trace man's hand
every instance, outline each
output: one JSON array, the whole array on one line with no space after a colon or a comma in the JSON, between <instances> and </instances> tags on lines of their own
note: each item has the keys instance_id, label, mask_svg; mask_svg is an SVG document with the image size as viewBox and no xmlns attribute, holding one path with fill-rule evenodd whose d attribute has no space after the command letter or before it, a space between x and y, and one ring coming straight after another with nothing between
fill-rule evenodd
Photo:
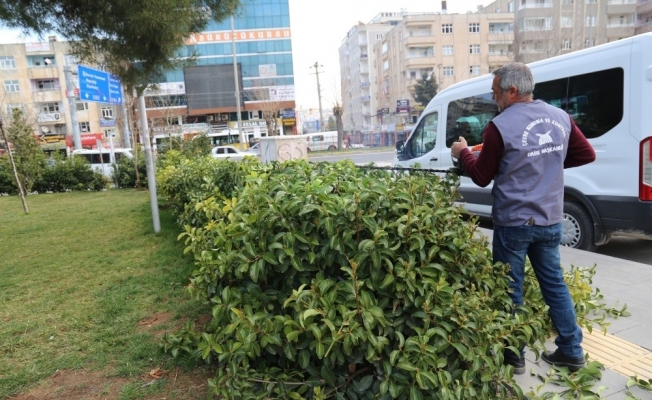
<instances>
[{"instance_id":1,"label":"man's hand","mask_svg":"<svg viewBox=\"0 0 652 400\"><path fill-rule=\"evenodd\" d=\"M458 159L463 149L468 147L467 142L464 138L464 137L460 136L457 141L452 144L451 149L451 156Z\"/></svg>"}]
</instances>

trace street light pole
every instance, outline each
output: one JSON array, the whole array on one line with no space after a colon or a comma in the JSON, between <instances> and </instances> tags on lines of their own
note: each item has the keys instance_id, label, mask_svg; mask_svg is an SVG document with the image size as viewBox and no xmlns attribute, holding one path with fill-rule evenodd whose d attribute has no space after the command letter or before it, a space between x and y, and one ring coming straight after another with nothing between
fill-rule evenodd
<instances>
[{"instance_id":1,"label":"street light pole","mask_svg":"<svg viewBox=\"0 0 652 400\"><path fill-rule=\"evenodd\" d=\"M321 96L319 78L319 67L323 67L323 65L321 65L317 62L315 62L313 66L310 68L315 68L316 79L317 81L318 98L319 104L320 126L320 131L324 131L323 122L324 122L323 118L322 109Z\"/></svg>"},{"instance_id":2,"label":"street light pole","mask_svg":"<svg viewBox=\"0 0 652 400\"><path fill-rule=\"evenodd\" d=\"M231 30L232 47L233 59L233 65L235 85L235 92L236 102L237 118L240 146L243 151L245 148L245 138L244 131L242 126L241 107L241 103L237 63L237 57L235 40L234 23L234 19L232 14L230 18Z\"/></svg>"}]
</instances>

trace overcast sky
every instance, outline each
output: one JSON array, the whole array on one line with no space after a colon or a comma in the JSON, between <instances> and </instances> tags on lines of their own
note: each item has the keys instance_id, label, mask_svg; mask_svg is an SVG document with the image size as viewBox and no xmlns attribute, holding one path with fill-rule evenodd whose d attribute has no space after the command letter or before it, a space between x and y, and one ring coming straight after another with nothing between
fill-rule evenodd
<instances>
[{"instance_id":1,"label":"overcast sky","mask_svg":"<svg viewBox=\"0 0 652 400\"><path fill-rule=\"evenodd\" d=\"M402 10L410 12L441 12L441 1L432 0L289 0L295 84L296 108L318 108L318 99L316 78L314 68L310 68L316 61L321 65L319 78L320 82L323 109L331 109L340 96L339 57L338 50L348 31L359 22L367 23L381 12L398 12ZM477 5L488 5L492 0L447 0L447 13L464 13L477 10ZM37 41L39 39L21 37L19 31L10 31L0 28L0 43L13 43Z\"/></svg>"}]
</instances>

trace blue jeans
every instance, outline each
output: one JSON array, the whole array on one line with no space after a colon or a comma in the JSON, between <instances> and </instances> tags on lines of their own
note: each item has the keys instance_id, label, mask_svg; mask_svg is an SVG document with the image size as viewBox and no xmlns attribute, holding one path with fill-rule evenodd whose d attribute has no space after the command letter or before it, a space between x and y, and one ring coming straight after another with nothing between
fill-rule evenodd
<instances>
[{"instance_id":1,"label":"blue jeans","mask_svg":"<svg viewBox=\"0 0 652 400\"><path fill-rule=\"evenodd\" d=\"M574 305L567 286L564 281L560 260L559 248L562 232L562 227L559 223L548 226L525 225L517 226L494 226L493 247L493 261L506 263L510 265L510 276L513 280L510 284L510 296L515 306L523 305L523 294L525 259L529 257L544 299L549 308L549 314L553 325L558 334L555 342L562 354L568 357L584 357L581 345L583 334L577 323Z\"/></svg>"}]
</instances>

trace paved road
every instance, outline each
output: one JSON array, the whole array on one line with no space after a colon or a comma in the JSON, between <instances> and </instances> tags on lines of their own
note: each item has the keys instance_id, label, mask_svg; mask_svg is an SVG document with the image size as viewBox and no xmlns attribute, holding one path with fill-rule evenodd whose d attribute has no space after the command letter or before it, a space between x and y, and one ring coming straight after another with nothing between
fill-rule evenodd
<instances>
[{"instance_id":1,"label":"paved road","mask_svg":"<svg viewBox=\"0 0 652 400\"><path fill-rule=\"evenodd\" d=\"M638 239L626 237L613 237L608 244L599 247L597 253L626 260L652 265L652 240ZM365 164L371 162L382 165L388 165L392 162L395 152L387 148L375 149L374 148L357 151L345 152L341 154L332 153L326 154L312 153L309 158L312 161L337 161L343 159L349 159L358 164ZM491 222L483 222L482 226L491 230Z\"/></svg>"}]
</instances>

